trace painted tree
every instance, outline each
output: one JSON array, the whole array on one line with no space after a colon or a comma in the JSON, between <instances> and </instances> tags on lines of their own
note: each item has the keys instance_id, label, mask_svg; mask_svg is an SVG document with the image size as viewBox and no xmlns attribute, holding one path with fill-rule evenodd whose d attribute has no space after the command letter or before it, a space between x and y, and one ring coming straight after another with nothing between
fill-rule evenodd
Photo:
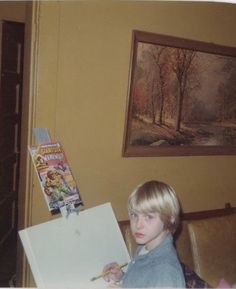
<instances>
[{"instance_id":1,"label":"painted tree","mask_svg":"<svg viewBox=\"0 0 236 289\"><path fill-rule=\"evenodd\" d=\"M138 63L142 68L143 76L142 74L143 85L145 88L145 95L143 99L145 99L147 106L146 115L149 116L152 123L161 125L163 122L163 116L165 95L165 91L167 86L168 78L168 69L170 72L170 68L168 68L169 63L168 48L166 47L150 44L145 43L142 47L142 54L140 50L140 57Z\"/></svg>"},{"instance_id":2,"label":"painted tree","mask_svg":"<svg viewBox=\"0 0 236 289\"><path fill-rule=\"evenodd\" d=\"M161 125L163 124L163 117L165 97L165 92L168 82L168 76L170 68L169 65L168 49L167 47L159 46L152 46L152 49L150 50L150 54L152 58L154 67L153 66L153 71L155 71L155 78L153 78L153 86L150 96L151 94L152 106L152 115L153 123L155 123Z\"/></svg>"},{"instance_id":3,"label":"painted tree","mask_svg":"<svg viewBox=\"0 0 236 289\"><path fill-rule=\"evenodd\" d=\"M176 106L176 113L175 130L178 131L180 130L182 115L184 97L186 96L188 87L188 81L191 74L192 68L192 63L195 56L195 51L182 49L174 49L172 55L172 67L173 71L176 76L178 86Z\"/></svg>"},{"instance_id":4,"label":"painted tree","mask_svg":"<svg viewBox=\"0 0 236 289\"><path fill-rule=\"evenodd\" d=\"M236 89L236 63L234 58L228 57L230 58L225 58L222 66L222 70L221 74L224 73L225 77L218 87L218 97L217 101L219 105L218 119L221 121L236 121L236 103L235 99Z\"/></svg>"}]
</instances>

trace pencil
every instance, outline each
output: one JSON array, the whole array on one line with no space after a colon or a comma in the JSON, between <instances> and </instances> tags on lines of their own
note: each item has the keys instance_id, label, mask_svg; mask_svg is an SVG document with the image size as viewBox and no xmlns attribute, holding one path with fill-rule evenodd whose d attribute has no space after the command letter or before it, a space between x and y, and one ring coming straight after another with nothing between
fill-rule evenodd
<instances>
[{"instance_id":1,"label":"pencil","mask_svg":"<svg viewBox=\"0 0 236 289\"><path fill-rule=\"evenodd\" d=\"M94 277L90 279L90 281L94 281L100 278L105 276L106 275L110 273L110 270L109 270L107 271L106 271L102 273L97 276ZM127 266L128 263L126 263L118 266L120 269L126 266Z\"/></svg>"}]
</instances>

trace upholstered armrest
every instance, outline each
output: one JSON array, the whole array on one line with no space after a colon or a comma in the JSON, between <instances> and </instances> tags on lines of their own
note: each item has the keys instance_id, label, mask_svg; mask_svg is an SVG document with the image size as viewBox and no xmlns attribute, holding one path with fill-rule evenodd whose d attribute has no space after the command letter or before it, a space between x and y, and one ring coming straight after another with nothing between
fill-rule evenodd
<instances>
[{"instance_id":1,"label":"upholstered armrest","mask_svg":"<svg viewBox=\"0 0 236 289\"><path fill-rule=\"evenodd\" d=\"M194 268L197 274L209 282L211 286L216 287L222 277L231 284L236 283L236 214L232 214L224 216L208 219L194 221L188 222L188 228L191 242L193 259L194 263Z\"/></svg>"}]
</instances>

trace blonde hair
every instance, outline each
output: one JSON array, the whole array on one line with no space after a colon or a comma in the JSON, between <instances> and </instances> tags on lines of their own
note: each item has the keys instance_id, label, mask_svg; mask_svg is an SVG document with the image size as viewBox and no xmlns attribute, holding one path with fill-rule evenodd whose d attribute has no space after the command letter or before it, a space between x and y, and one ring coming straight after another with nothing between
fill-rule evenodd
<instances>
[{"instance_id":1,"label":"blonde hair","mask_svg":"<svg viewBox=\"0 0 236 289\"><path fill-rule=\"evenodd\" d=\"M176 193L172 187L164 183L159 181L151 180L140 185L132 192L128 200L128 209L129 213L134 212L147 214L145 213L158 213L164 225L164 229L167 229L173 233L175 232L178 226L179 222L180 205Z\"/></svg>"}]
</instances>

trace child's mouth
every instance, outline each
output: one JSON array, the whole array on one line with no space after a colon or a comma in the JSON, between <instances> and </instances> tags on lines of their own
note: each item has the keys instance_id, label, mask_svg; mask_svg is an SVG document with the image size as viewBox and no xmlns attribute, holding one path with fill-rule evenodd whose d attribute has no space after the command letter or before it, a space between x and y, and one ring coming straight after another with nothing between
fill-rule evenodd
<instances>
[{"instance_id":1,"label":"child's mouth","mask_svg":"<svg viewBox=\"0 0 236 289\"><path fill-rule=\"evenodd\" d=\"M137 232L133 235L135 235L135 238L139 239L144 237L144 234Z\"/></svg>"}]
</instances>

